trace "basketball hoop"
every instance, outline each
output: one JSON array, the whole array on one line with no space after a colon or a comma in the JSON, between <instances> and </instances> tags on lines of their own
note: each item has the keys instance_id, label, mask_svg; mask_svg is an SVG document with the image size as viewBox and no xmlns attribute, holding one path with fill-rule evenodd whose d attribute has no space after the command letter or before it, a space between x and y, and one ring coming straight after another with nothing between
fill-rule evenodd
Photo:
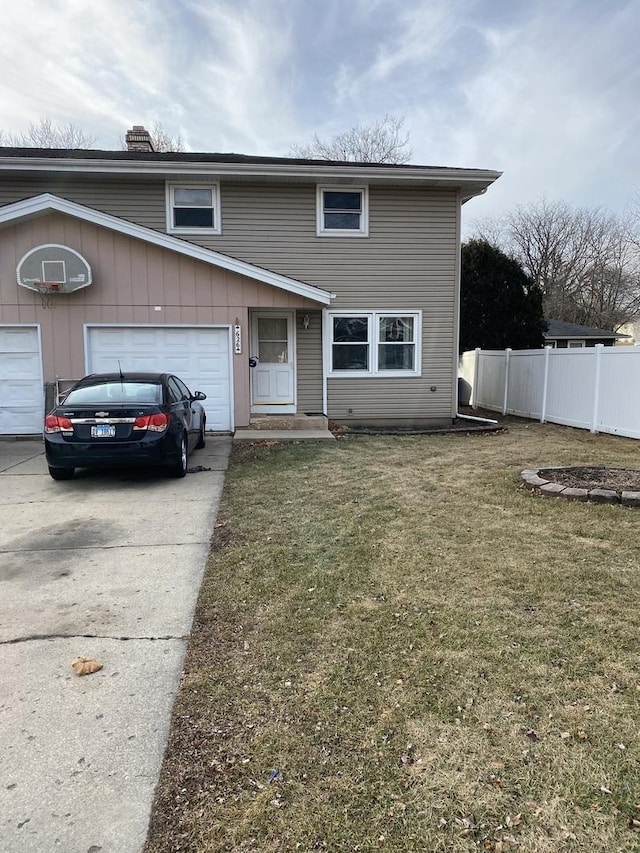
<instances>
[{"instance_id":1,"label":"basketball hoop","mask_svg":"<svg viewBox=\"0 0 640 853\"><path fill-rule=\"evenodd\" d=\"M64 282L54 281L34 281L33 285L36 290L40 294L42 307L46 309L52 309L57 307L57 297L61 290Z\"/></svg>"}]
</instances>

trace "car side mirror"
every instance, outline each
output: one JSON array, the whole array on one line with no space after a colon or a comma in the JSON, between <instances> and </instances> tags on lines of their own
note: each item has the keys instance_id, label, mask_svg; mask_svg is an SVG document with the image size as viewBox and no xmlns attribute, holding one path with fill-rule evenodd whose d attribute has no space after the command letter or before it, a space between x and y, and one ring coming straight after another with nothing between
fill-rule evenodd
<instances>
[{"instance_id":1,"label":"car side mirror","mask_svg":"<svg viewBox=\"0 0 640 853\"><path fill-rule=\"evenodd\" d=\"M206 399L206 394L200 391L197 391L192 394L191 399L194 400L198 401L202 401Z\"/></svg>"}]
</instances>

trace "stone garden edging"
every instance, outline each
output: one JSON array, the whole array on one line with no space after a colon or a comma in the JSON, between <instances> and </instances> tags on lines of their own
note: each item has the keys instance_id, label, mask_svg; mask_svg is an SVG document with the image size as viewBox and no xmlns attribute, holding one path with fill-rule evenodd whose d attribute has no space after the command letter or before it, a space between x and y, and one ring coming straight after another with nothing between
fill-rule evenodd
<instances>
[{"instance_id":1,"label":"stone garden edging","mask_svg":"<svg viewBox=\"0 0 640 853\"><path fill-rule=\"evenodd\" d=\"M546 496L559 497L570 500L611 504L621 504L634 507L640 507L640 491L618 491L610 489L594 488L593 489L568 487L551 481L540 476L540 472L554 470L552 467L548 466L546 468L532 469L526 469L521 472L521 478L523 486L528 489ZM558 466L555 470L565 470L566 466Z\"/></svg>"}]
</instances>

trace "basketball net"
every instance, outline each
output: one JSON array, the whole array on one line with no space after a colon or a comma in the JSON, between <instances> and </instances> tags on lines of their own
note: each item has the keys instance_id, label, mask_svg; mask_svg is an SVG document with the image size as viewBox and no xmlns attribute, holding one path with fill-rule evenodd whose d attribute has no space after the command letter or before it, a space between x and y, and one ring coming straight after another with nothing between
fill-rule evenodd
<instances>
[{"instance_id":1,"label":"basketball net","mask_svg":"<svg viewBox=\"0 0 640 853\"><path fill-rule=\"evenodd\" d=\"M40 295L42 307L46 309L53 309L57 307L57 297L61 291L64 282L41 281L33 283Z\"/></svg>"}]
</instances>

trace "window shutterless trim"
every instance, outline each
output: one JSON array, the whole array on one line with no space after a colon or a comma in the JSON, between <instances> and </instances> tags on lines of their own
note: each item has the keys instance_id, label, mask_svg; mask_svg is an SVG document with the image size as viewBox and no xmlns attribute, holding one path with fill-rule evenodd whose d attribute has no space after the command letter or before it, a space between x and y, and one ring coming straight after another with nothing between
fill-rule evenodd
<instances>
[{"instance_id":1,"label":"window shutterless trim","mask_svg":"<svg viewBox=\"0 0 640 853\"><path fill-rule=\"evenodd\" d=\"M317 215L317 236L330 237L369 237L369 199L367 186L354 186L348 185L317 185L316 201ZM360 227L356 229L326 228L324 224L325 207L324 202L324 192L349 193L347 192L359 193L361 198L360 214Z\"/></svg>"},{"instance_id":2,"label":"window shutterless trim","mask_svg":"<svg viewBox=\"0 0 640 853\"><path fill-rule=\"evenodd\" d=\"M422 324L422 310L414 310L383 309L377 310L350 310L334 310L326 312L325 337L325 358L326 374L328 378L405 378L421 376ZM333 370L333 317L366 317L368 321L368 333L367 344L368 350L368 370ZM404 342L414 346L414 368L410 370L387 370L378 368L379 324L380 317L411 317L414 321L414 336L413 341Z\"/></svg>"},{"instance_id":3,"label":"window shutterless trim","mask_svg":"<svg viewBox=\"0 0 640 853\"><path fill-rule=\"evenodd\" d=\"M176 234L212 235L222 233L221 220L220 187L219 182L200 182L194 183L187 181L183 182L166 182L166 223L167 233ZM181 206L174 203L174 193L175 189L206 189L211 191L212 201L211 207L204 205L200 206L192 205L193 209L212 209L213 224L209 227L195 226L174 226L174 209ZM185 208L190 206L185 204Z\"/></svg>"}]
</instances>

